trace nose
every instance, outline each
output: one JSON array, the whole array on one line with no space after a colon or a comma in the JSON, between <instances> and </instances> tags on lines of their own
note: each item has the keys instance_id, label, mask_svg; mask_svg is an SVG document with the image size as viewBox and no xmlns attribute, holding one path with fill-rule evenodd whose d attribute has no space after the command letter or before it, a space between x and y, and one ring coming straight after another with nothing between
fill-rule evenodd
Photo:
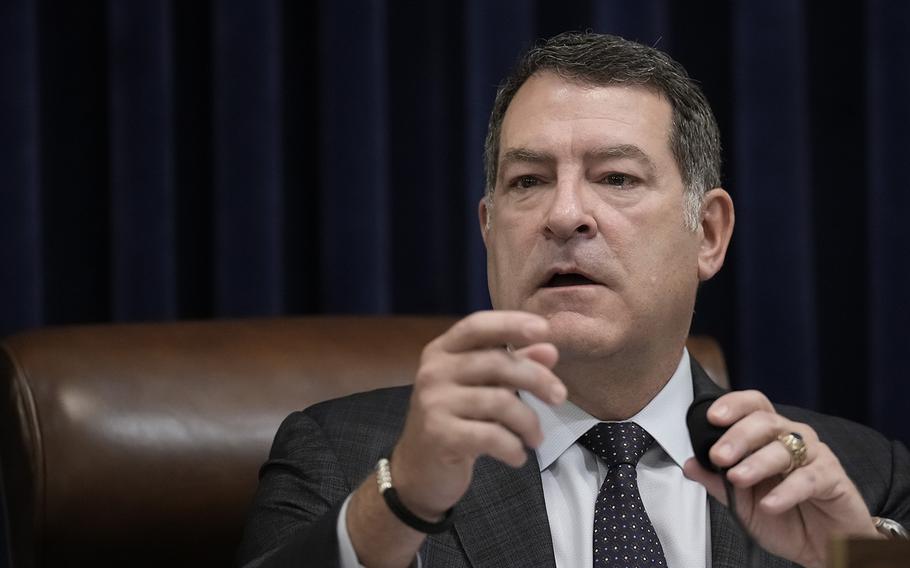
<instances>
[{"instance_id":1,"label":"nose","mask_svg":"<svg viewBox=\"0 0 910 568\"><path fill-rule=\"evenodd\" d=\"M593 238L597 232L597 225L595 219L585 201L581 188L569 183L559 184L554 192L547 214L544 231L547 237L567 241L574 238Z\"/></svg>"}]
</instances>

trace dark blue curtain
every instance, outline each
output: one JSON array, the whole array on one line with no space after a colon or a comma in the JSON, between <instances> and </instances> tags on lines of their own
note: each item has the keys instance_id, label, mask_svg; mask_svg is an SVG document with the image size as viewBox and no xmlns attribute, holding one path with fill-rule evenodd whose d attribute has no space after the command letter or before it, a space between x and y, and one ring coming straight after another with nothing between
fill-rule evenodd
<instances>
[{"instance_id":1,"label":"dark blue curtain","mask_svg":"<svg viewBox=\"0 0 910 568\"><path fill-rule=\"evenodd\" d=\"M474 209L482 190L481 148L495 86L520 52L538 38L572 28L617 33L669 51L702 83L719 119L725 142L725 183L737 202L737 229L727 267L701 291L694 329L721 339L737 387L761 388L773 399L847 416L909 441L910 382L903 357L910 351L910 191L904 170L910 153L910 5L882 1L829 3L786 0L686 3L663 0L466 1L404 2L396 0L304 1L98 1L4 0L0 13L0 334L53 324L319 313L463 313L487 306L484 260Z\"/></svg>"}]
</instances>

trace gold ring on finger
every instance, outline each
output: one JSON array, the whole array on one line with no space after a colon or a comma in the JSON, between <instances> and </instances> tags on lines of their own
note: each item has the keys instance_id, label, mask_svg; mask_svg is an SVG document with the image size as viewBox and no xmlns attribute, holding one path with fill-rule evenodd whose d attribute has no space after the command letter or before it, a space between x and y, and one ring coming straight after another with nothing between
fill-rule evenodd
<instances>
[{"instance_id":1,"label":"gold ring on finger","mask_svg":"<svg viewBox=\"0 0 910 568\"><path fill-rule=\"evenodd\" d=\"M807 457L807 453L806 444L801 435L797 432L781 433L776 439L783 445L790 455L790 463L788 469L782 474L787 475L797 468L803 466Z\"/></svg>"}]
</instances>

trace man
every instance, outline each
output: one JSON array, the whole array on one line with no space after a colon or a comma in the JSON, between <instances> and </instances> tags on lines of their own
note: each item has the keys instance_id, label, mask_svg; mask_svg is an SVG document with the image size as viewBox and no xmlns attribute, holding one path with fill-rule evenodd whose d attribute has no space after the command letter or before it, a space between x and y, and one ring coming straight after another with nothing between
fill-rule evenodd
<instances>
[{"instance_id":1,"label":"man","mask_svg":"<svg viewBox=\"0 0 910 568\"><path fill-rule=\"evenodd\" d=\"M478 566L747 566L745 539L721 504L727 502L720 476L696 465L685 424L685 413L694 397L717 391L685 349L698 285L721 269L735 220L731 198L720 186L720 146L717 126L705 98L681 67L659 51L612 36L565 33L531 50L501 87L492 112L486 148L487 192L479 205L479 222L488 256L489 288L495 311L468 316L425 348L413 388L388 389L322 404L287 418L276 436L240 554L251 565ZM905 448L855 424L795 409L775 408L757 391L721 395L707 413L712 424L729 428L709 453L735 487L736 511L761 548L760 566L823 566L828 538L838 535L879 537L872 515L910 521L910 459Z\"/></svg>"}]
</instances>

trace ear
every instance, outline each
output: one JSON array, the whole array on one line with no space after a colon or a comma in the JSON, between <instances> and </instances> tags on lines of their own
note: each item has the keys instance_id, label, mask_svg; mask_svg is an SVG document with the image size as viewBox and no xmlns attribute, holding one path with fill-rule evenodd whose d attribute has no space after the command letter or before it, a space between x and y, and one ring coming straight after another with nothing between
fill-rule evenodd
<instances>
[{"instance_id":1,"label":"ear","mask_svg":"<svg viewBox=\"0 0 910 568\"><path fill-rule=\"evenodd\" d=\"M488 246L488 234L490 226L491 205L490 204L487 196L486 195L480 199L478 206L478 216L480 232L485 245Z\"/></svg>"},{"instance_id":2,"label":"ear","mask_svg":"<svg viewBox=\"0 0 910 568\"><path fill-rule=\"evenodd\" d=\"M728 193L721 188L716 188L706 192L702 213L701 225L699 231L701 239L698 255L698 273L700 281L706 281L715 275L722 267L732 235L735 219L734 209L732 200Z\"/></svg>"}]
</instances>

